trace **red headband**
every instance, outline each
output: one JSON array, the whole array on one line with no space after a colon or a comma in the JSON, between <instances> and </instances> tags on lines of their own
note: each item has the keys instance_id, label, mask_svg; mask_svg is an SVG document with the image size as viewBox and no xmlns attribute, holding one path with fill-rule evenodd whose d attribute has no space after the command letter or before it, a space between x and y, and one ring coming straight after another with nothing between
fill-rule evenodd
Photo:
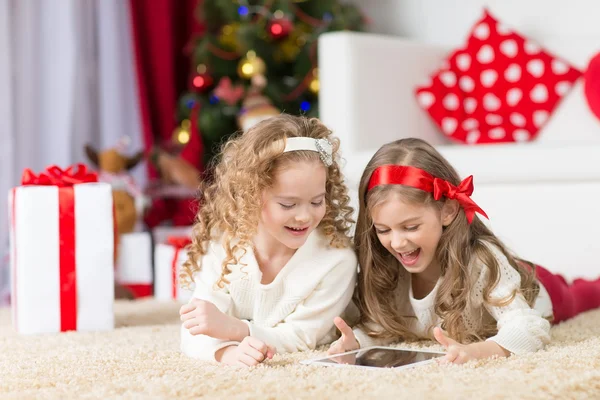
<instances>
[{"instance_id":1,"label":"red headband","mask_svg":"<svg viewBox=\"0 0 600 400\"><path fill-rule=\"evenodd\" d=\"M409 166L385 165L375 169L370 178L368 187L368 191L379 185L395 184L408 186L432 193L435 200L439 200L443 196L449 199L456 199L463 209L469 223L471 223L476 212L484 216L489 219L487 215L470 197L473 191L473 177L472 175L464 179L457 187L442 179L435 177L427 172L418 168Z\"/></svg>"}]
</instances>

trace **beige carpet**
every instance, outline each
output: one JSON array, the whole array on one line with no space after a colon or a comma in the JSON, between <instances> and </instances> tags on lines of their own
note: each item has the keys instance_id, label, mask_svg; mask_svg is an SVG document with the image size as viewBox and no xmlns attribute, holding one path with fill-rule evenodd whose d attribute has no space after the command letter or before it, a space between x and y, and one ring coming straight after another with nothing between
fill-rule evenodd
<instances>
[{"instance_id":1,"label":"beige carpet","mask_svg":"<svg viewBox=\"0 0 600 400\"><path fill-rule=\"evenodd\" d=\"M178 305L157 303L153 301L140 301L129 303L117 303L115 307L118 329L103 333L67 333L51 335L17 336L10 327L10 312L6 309L0 309L0 399L133 398L153 399L198 398L322 399L333 398L356 399L377 398L444 399L489 398L537 399L546 398L579 399L600 398L600 311L590 312L553 329L554 343L544 351L531 355L484 361L463 366L447 366L429 365L402 371L369 371L346 368L330 368L298 365L298 361L319 354L315 352L279 355L266 364L252 369L239 369L203 363L188 359L178 353Z\"/></svg>"}]
</instances>

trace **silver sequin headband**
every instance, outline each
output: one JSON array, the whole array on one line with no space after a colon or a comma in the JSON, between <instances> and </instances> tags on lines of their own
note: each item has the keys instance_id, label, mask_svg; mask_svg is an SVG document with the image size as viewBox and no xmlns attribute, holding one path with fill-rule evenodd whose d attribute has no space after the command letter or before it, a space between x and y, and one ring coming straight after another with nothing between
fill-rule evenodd
<instances>
[{"instance_id":1,"label":"silver sequin headband","mask_svg":"<svg viewBox=\"0 0 600 400\"><path fill-rule=\"evenodd\" d=\"M294 137L290 138L285 138L286 144L284 152L297 151L313 151L318 152L321 159L325 165L329 167L333 164L333 158L332 156L333 146L329 140L325 139L317 139L305 137Z\"/></svg>"}]
</instances>

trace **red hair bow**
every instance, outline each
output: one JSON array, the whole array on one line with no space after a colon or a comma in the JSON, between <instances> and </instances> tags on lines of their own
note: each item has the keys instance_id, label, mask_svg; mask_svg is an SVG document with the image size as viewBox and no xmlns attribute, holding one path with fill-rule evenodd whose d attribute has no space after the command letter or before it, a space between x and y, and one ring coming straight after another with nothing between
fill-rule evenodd
<instances>
[{"instance_id":1,"label":"red hair bow","mask_svg":"<svg viewBox=\"0 0 600 400\"><path fill-rule=\"evenodd\" d=\"M487 215L470 197L472 194L474 189L473 182L473 176L471 175L463 180L457 187L442 179L438 178L433 178L433 196L435 200L439 200L443 196L449 199L456 200L463 208L469 223L471 223L476 212L479 213L489 219Z\"/></svg>"},{"instance_id":2,"label":"red hair bow","mask_svg":"<svg viewBox=\"0 0 600 400\"><path fill-rule=\"evenodd\" d=\"M368 191L379 185L396 184L408 186L428 192L432 193L435 200L439 200L444 196L449 199L456 200L464 210L468 222L471 223L476 213L479 213L489 219L486 213L470 198L474 189L472 175L466 178L457 186L456 186L445 180L435 177L427 172L418 168L409 166L385 165L375 169L370 179L368 187Z\"/></svg>"}]
</instances>

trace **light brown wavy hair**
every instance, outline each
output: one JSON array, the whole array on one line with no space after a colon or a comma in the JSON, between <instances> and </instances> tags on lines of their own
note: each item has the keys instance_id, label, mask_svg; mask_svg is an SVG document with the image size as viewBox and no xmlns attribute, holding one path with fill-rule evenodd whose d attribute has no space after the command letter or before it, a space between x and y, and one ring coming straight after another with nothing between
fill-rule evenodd
<instances>
[{"instance_id":1,"label":"light brown wavy hair","mask_svg":"<svg viewBox=\"0 0 600 400\"><path fill-rule=\"evenodd\" d=\"M431 193L403 185L380 185L367 192L368 184L374 169L389 164L417 167L458 187L461 181L456 171L442 155L424 140L409 138L388 143L379 149L369 162L361 178L359 189L359 211L354 240L360 266L355 300L361 313L360 322L364 329L370 323L377 323L384 331L378 332L367 329L370 336L377 337L399 338L406 341L425 339L415 336L408 328L408 317L398 314L395 294L408 300L408 293L397 293L400 279L410 279L410 275L401 264L379 241L371 217L372 210L386 200L391 193L399 193L404 201L434 207L441 210L446 198L436 201ZM498 283L500 276L499 265L493 253L485 243L496 247L506 256L510 264L521 276L521 292L531 306L539 291L539 285L533 275L534 265L512 255L505 246L484 224L477 215L469 225L463 209L459 208L458 213L452 222L444 229L436 250L436 257L441 267L442 281L435 300L435 312L443 321L442 326L452 338L464 343L480 340L497 332L496 323L485 324L482 317L470 330L463 320L462 315L470 299L473 283L470 261L478 258L489 270L489 280L483 290L483 301L494 306L506 305L512 301L516 293L499 300L490 299L490 293ZM483 308L477 312L485 313Z\"/></svg>"},{"instance_id":2,"label":"light brown wavy hair","mask_svg":"<svg viewBox=\"0 0 600 400\"><path fill-rule=\"evenodd\" d=\"M325 200L326 212L318 228L329 240L330 246L340 248L352 246L349 231L354 221L350 218L354 210L349 205L349 197L339 165L339 141L319 119L281 114L258 123L244 133L239 133L224 144L210 180L201 184L199 201L200 205L192 235L192 242L188 249L188 258L183 267L179 278L185 288L193 282L193 275L200 270L202 257L206 254L210 241L217 241L222 244L226 253L220 278L216 283L221 288L228 283L225 276L231 272L230 267L237 264L248 248L253 248L252 238L256 233L262 206L262 192L274 184L275 175L281 169L304 162L317 162L325 167L327 175ZM333 164L327 168L316 151L293 151L284 153L285 138L306 137L317 139L328 139L333 145Z\"/></svg>"}]
</instances>

